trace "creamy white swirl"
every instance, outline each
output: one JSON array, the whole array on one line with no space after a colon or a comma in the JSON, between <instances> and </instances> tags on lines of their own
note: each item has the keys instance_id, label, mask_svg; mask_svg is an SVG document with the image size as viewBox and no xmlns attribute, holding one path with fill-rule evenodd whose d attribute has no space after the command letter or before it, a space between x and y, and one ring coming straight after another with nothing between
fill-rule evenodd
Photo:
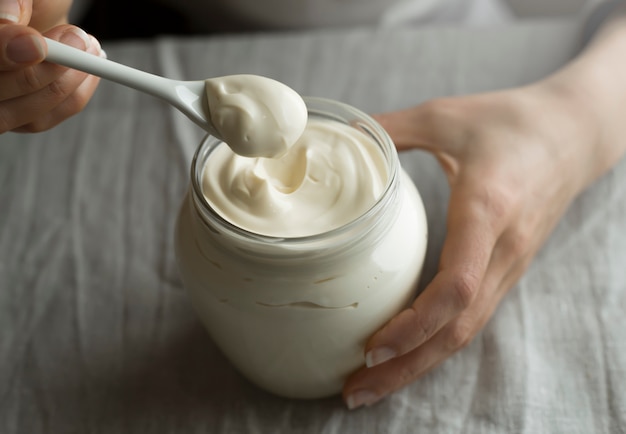
<instances>
[{"instance_id":1,"label":"creamy white swirl","mask_svg":"<svg viewBox=\"0 0 626 434\"><path fill-rule=\"evenodd\" d=\"M307 120L307 108L300 95L285 84L269 78L256 75L242 74L209 79L205 81L205 87L211 120L220 136L236 154L249 157L276 157L285 153L297 140L304 130Z\"/></svg>"},{"instance_id":2,"label":"creamy white swirl","mask_svg":"<svg viewBox=\"0 0 626 434\"><path fill-rule=\"evenodd\" d=\"M382 194L388 177L384 156L375 142L361 131L347 125L329 120L309 119L303 134L291 149L282 158L247 158L234 154L230 148L223 144L211 153L204 168L202 186L204 196L211 206L225 219L239 227L258 234L280 237L302 237L326 232L348 223L367 211Z\"/></svg>"}]
</instances>

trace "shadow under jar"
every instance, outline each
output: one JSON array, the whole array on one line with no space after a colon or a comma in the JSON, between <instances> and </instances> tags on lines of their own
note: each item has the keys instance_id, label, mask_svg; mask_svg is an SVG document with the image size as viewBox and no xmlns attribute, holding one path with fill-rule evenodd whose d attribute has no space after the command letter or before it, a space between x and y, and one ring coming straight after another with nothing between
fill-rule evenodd
<instances>
[{"instance_id":1,"label":"shadow under jar","mask_svg":"<svg viewBox=\"0 0 626 434\"><path fill-rule=\"evenodd\" d=\"M424 207L416 187L400 166L395 147L387 134L371 117L353 107L331 100L305 97L310 119L343 124L359 131L364 139L373 141L382 154L386 168L386 182L377 200L361 215L340 227L312 235L291 238L262 235L241 228L227 220L211 207L202 190L203 171L213 152L224 144L212 137L205 138L196 151L191 168L191 187L181 206L176 228L176 255L182 279L197 314L220 349L240 372L259 387L278 395L294 398L319 398L339 393L347 376L364 364L363 346L371 335L413 300L426 252L427 226Z\"/></svg>"}]
</instances>

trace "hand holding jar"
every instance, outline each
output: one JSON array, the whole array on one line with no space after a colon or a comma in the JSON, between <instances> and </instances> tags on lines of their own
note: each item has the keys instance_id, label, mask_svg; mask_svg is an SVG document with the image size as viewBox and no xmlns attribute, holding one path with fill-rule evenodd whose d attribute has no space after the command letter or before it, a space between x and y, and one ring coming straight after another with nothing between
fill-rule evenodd
<instances>
[{"instance_id":1,"label":"hand holding jar","mask_svg":"<svg viewBox=\"0 0 626 434\"><path fill-rule=\"evenodd\" d=\"M438 273L410 307L396 316L366 343L366 367L359 370L346 383L343 393L349 408L372 404L391 392L414 381L470 342L487 322L508 290L517 282L574 198L590 184L619 161L626 150L626 129L622 117L626 110L625 61L614 53L626 50L626 29L623 23L615 22L576 60L556 74L530 86L488 94L431 101L415 108L378 116L377 120L387 130L399 149L423 149L435 154L447 176L451 190L447 222L447 235L442 251Z\"/></svg>"}]
</instances>

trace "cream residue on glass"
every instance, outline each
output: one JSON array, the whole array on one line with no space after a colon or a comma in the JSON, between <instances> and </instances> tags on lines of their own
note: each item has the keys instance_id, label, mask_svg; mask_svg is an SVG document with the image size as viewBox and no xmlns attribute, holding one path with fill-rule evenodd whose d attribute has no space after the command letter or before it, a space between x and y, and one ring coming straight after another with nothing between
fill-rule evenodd
<instances>
[{"instance_id":1,"label":"cream residue on glass","mask_svg":"<svg viewBox=\"0 0 626 434\"><path fill-rule=\"evenodd\" d=\"M384 155L373 140L361 131L341 123L319 119L309 121L302 135L289 151L280 158L248 158L235 154L228 146L222 145L211 153L204 169L202 183L203 194L208 202L224 219L241 228L259 234L278 237L302 237L327 232L350 222L368 210L381 195L388 178Z\"/></svg>"},{"instance_id":2,"label":"cream residue on glass","mask_svg":"<svg viewBox=\"0 0 626 434\"><path fill-rule=\"evenodd\" d=\"M209 79L205 81L205 86L210 118L221 139L225 141L235 153L248 157L267 157L274 158L282 155L290 149L303 132L307 121L307 108L300 95L285 84L269 78L257 75L241 74Z\"/></svg>"}]
</instances>

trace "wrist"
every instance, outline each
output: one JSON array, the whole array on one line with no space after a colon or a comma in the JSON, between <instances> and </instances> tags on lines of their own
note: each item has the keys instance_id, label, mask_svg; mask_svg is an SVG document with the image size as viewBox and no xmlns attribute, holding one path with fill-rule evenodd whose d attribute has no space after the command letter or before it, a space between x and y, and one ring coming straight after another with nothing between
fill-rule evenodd
<instances>
[{"instance_id":1,"label":"wrist","mask_svg":"<svg viewBox=\"0 0 626 434\"><path fill-rule=\"evenodd\" d=\"M600 33L588 49L561 70L541 81L535 85L547 100L554 104L551 109L561 110L569 120L568 124L576 137L567 136L567 140L574 140L588 159L586 164L591 168L590 181L600 176L616 164L626 152L626 123L623 118L626 111L626 29L626 23L614 23Z\"/></svg>"}]
</instances>

